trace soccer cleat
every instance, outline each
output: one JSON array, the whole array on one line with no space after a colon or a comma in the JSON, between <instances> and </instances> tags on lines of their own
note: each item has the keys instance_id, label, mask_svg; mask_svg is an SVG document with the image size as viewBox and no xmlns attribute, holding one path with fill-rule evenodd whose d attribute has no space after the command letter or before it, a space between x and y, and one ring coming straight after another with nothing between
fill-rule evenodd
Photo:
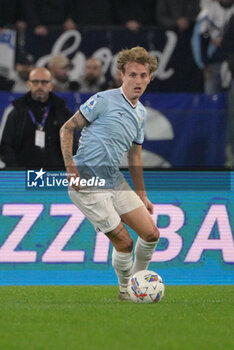
<instances>
[{"instance_id":1,"label":"soccer cleat","mask_svg":"<svg viewBox=\"0 0 234 350\"><path fill-rule=\"evenodd\" d=\"M118 300L119 299L121 301L129 301L130 299L129 293L127 291L125 292L119 292Z\"/></svg>"}]
</instances>

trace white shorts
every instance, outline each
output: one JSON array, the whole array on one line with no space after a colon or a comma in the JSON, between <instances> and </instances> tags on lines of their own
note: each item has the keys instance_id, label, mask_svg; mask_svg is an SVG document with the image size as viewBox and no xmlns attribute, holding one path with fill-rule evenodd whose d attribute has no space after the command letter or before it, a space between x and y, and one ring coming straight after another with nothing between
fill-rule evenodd
<instances>
[{"instance_id":1,"label":"white shorts","mask_svg":"<svg viewBox=\"0 0 234 350\"><path fill-rule=\"evenodd\" d=\"M116 228L119 224L121 220L120 216L135 209L139 207L144 206L144 204L140 198L131 188L125 180L122 184L114 189L107 189L94 191L80 190L79 192L70 187L68 192L70 197L73 202L88 219L93 225L96 231L101 231L106 234Z\"/></svg>"}]
</instances>

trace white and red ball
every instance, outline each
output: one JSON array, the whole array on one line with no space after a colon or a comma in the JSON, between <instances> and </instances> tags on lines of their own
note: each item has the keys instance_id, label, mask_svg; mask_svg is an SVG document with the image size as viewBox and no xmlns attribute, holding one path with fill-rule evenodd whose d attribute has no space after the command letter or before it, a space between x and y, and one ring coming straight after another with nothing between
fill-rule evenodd
<instances>
[{"instance_id":1,"label":"white and red ball","mask_svg":"<svg viewBox=\"0 0 234 350\"><path fill-rule=\"evenodd\" d=\"M143 270L136 273L130 278L128 288L128 292L130 296L131 301L138 303L155 303L160 301L164 296L165 286L162 279L156 272L147 270Z\"/></svg>"}]
</instances>

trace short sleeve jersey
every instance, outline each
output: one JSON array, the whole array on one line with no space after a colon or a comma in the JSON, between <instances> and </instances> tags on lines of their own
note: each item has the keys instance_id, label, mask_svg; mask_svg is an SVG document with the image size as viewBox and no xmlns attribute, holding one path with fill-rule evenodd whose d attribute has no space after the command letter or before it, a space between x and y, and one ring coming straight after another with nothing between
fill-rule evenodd
<instances>
[{"instance_id":1,"label":"short sleeve jersey","mask_svg":"<svg viewBox=\"0 0 234 350\"><path fill-rule=\"evenodd\" d=\"M121 87L120 88L97 93L80 106L80 112L90 124L83 128L79 143L79 147L76 154L73 158L75 163L79 170L81 175L85 177L86 174L105 179L107 187L111 188L119 185L123 180L122 176L119 170L119 165L124 155L131 147L133 143L142 144L144 140L144 126L146 118L146 110L139 100L135 107L130 103L124 94Z\"/></svg>"}]
</instances>

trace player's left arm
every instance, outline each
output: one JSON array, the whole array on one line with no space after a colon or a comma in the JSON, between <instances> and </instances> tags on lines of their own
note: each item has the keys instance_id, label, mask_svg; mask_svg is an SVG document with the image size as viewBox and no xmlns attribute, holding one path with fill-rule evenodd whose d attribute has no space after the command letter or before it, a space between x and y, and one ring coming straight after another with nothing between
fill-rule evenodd
<instances>
[{"instance_id":1,"label":"player's left arm","mask_svg":"<svg viewBox=\"0 0 234 350\"><path fill-rule=\"evenodd\" d=\"M133 142L132 146L128 152L128 160L129 168L134 187L135 187L136 192L139 196L145 205L150 214L153 214L153 206L151 202L149 200L146 193L145 188L143 176L142 157L142 146L138 144L134 143Z\"/></svg>"}]
</instances>

